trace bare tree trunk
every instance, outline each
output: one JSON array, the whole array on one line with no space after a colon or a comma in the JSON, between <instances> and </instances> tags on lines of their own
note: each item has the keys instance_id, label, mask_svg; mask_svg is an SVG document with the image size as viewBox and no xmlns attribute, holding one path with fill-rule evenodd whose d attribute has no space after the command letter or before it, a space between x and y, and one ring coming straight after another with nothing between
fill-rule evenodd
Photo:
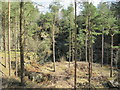
<instances>
[{"instance_id":1,"label":"bare tree trunk","mask_svg":"<svg viewBox=\"0 0 120 90\"><path fill-rule=\"evenodd\" d=\"M5 9L5 5L3 1L2 6L2 12L3 10L2 15L3 13L2 18L2 24L3 32L3 36L4 48L4 54L5 64L6 69L7 67L7 62L6 53L7 55L6 50L6 15L4 7Z\"/></svg>"},{"instance_id":2,"label":"bare tree trunk","mask_svg":"<svg viewBox=\"0 0 120 90\"><path fill-rule=\"evenodd\" d=\"M82 58L82 51L80 47L79 51L80 53L79 58L80 62Z\"/></svg>"},{"instance_id":3,"label":"bare tree trunk","mask_svg":"<svg viewBox=\"0 0 120 90\"><path fill-rule=\"evenodd\" d=\"M91 52L92 56L91 54L92 61L91 61L93 64L94 56L93 44L92 44L91 48Z\"/></svg>"},{"instance_id":4,"label":"bare tree trunk","mask_svg":"<svg viewBox=\"0 0 120 90\"><path fill-rule=\"evenodd\" d=\"M88 53L88 51L87 47L88 49L87 44L87 37L88 39L87 30L86 32L85 43L85 49L86 53L85 51L86 59L86 63L88 60L87 56L88 57L87 51Z\"/></svg>"},{"instance_id":5,"label":"bare tree trunk","mask_svg":"<svg viewBox=\"0 0 120 90\"><path fill-rule=\"evenodd\" d=\"M71 29L69 32L69 68L70 70L70 66L71 56Z\"/></svg>"},{"instance_id":6,"label":"bare tree trunk","mask_svg":"<svg viewBox=\"0 0 120 90\"><path fill-rule=\"evenodd\" d=\"M117 48L116 57L116 69L118 69L118 65L117 67L119 57L118 56L119 53Z\"/></svg>"},{"instance_id":7,"label":"bare tree trunk","mask_svg":"<svg viewBox=\"0 0 120 90\"><path fill-rule=\"evenodd\" d=\"M85 50L86 62L88 61L88 46L87 48L88 42L87 44L88 40L88 31L87 33L88 25L88 19L86 19L86 30L85 43Z\"/></svg>"},{"instance_id":8,"label":"bare tree trunk","mask_svg":"<svg viewBox=\"0 0 120 90\"><path fill-rule=\"evenodd\" d=\"M4 2L2 2L2 29L3 29L2 33L3 45L3 49L1 55L2 53L2 59L4 60L3 52L5 51L5 41L4 43L5 36L4 38L5 29L4 20L5 22L4 14L5 16L4 9Z\"/></svg>"},{"instance_id":9,"label":"bare tree trunk","mask_svg":"<svg viewBox=\"0 0 120 90\"><path fill-rule=\"evenodd\" d=\"M16 19L16 23L15 34L15 55L16 67L16 77L18 74L17 73L18 69L18 67L17 69L18 65L17 62L18 64L17 59L17 29L18 31L17 26L17 16L16 14L15 21ZM17 12L16 13L17 15Z\"/></svg>"},{"instance_id":10,"label":"bare tree trunk","mask_svg":"<svg viewBox=\"0 0 120 90\"><path fill-rule=\"evenodd\" d=\"M71 41L72 48L71 46L72 50L72 54L71 52L72 56L72 61L74 61L74 31L72 31L72 35L71 39L72 43Z\"/></svg>"},{"instance_id":11,"label":"bare tree trunk","mask_svg":"<svg viewBox=\"0 0 120 90\"><path fill-rule=\"evenodd\" d=\"M104 54L104 33L103 32L104 28L102 31L102 55L101 64L101 68L103 66L103 62Z\"/></svg>"},{"instance_id":12,"label":"bare tree trunk","mask_svg":"<svg viewBox=\"0 0 120 90\"><path fill-rule=\"evenodd\" d=\"M109 53L107 48L106 52L107 54L106 58L107 56L107 63L108 65L109 57Z\"/></svg>"},{"instance_id":13,"label":"bare tree trunk","mask_svg":"<svg viewBox=\"0 0 120 90\"><path fill-rule=\"evenodd\" d=\"M113 35L111 35L111 59L110 72L110 77L114 76L113 75Z\"/></svg>"},{"instance_id":14,"label":"bare tree trunk","mask_svg":"<svg viewBox=\"0 0 120 90\"><path fill-rule=\"evenodd\" d=\"M8 57L9 69L9 76L11 76L11 44L10 46L11 42L10 44L11 38L10 25L10 0L8 2Z\"/></svg>"},{"instance_id":15,"label":"bare tree trunk","mask_svg":"<svg viewBox=\"0 0 120 90\"><path fill-rule=\"evenodd\" d=\"M5 50L4 48L5 53L4 51L5 55L4 54L5 57L5 65L7 69L7 56L6 47L7 49L6 40L6 30L4 30L4 39L5 45L4 43ZM4 20L4 24L6 28L6 22ZM6 16L6 15L5 14L5 16ZM6 17L5 18L6 20Z\"/></svg>"},{"instance_id":16,"label":"bare tree trunk","mask_svg":"<svg viewBox=\"0 0 120 90\"><path fill-rule=\"evenodd\" d=\"M74 67L75 65L74 70L75 68L74 75L75 75L74 78L74 89L76 89L76 81L77 71L76 67L77 69L77 46L76 48L77 44L77 24L76 20L77 16L76 17L77 13L76 15L77 11L76 13L77 9L76 11L77 7L77 5L76 0L75 1L75 42L74 51L75 59L75 63Z\"/></svg>"},{"instance_id":17,"label":"bare tree trunk","mask_svg":"<svg viewBox=\"0 0 120 90\"><path fill-rule=\"evenodd\" d=\"M23 1L21 0L20 5L20 56L21 70L21 85L23 85L24 81L23 83L24 73L24 47L23 42L24 44L23 40L24 42L23 35L23 23L22 25L23 21L23 15L22 17L23 13Z\"/></svg>"},{"instance_id":18,"label":"bare tree trunk","mask_svg":"<svg viewBox=\"0 0 120 90\"><path fill-rule=\"evenodd\" d=\"M53 47L53 60L54 72L55 72L56 68L55 65L56 67L55 62L55 40L54 36L55 32L55 27L53 22L53 26L52 35Z\"/></svg>"},{"instance_id":19,"label":"bare tree trunk","mask_svg":"<svg viewBox=\"0 0 120 90\"><path fill-rule=\"evenodd\" d=\"M88 44L89 56L88 60L89 66L89 71L88 69L89 77L88 79L89 83L89 89L91 86L91 80L92 72L91 74L92 70L91 71L92 67L92 63L91 65L92 61L92 51L91 53L92 49L92 39L90 27L90 16L88 16L88 37L89 43Z\"/></svg>"},{"instance_id":20,"label":"bare tree trunk","mask_svg":"<svg viewBox=\"0 0 120 90\"><path fill-rule=\"evenodd\" d=\"M93 58L94 52L93 54L93 49L92 38L91 39L91 78L92 76L92 68ZM91 37L92 37L92 36L91 35Z\"/></svg>"}]
</instances>

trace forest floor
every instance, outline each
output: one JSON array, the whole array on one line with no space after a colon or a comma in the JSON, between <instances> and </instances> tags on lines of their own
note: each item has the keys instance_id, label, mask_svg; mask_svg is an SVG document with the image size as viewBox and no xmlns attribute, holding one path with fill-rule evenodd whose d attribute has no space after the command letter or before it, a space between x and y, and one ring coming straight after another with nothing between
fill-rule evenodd
<instances>
[{"instance_id":1,"label":"forest floor","mask_svg":"<svg viewBox=\"0 0 120 90\"><path fill-rule=\"evenodd\" d=\"M26 60L25 63L25 78L24 76L25 86L23 87L32 88L74 88L74 62L70 62L70 68L69 66L69 62L65 61L60 62L56 62L56 70L54 73L53 67L53 63L51 62L45 63L47 64L41 65L36 63L35 60ZM111 78L109 77L109 73L110 71L109 66L105 65L102 67L101 68L100 64L93 63L92 66L92 72L91 83L91 87L98 88L109 88L109 86L107 84L108 80L111 80L116 78L116 70L113 71L113 75L115 75ZM8 69L3 66L4 61L1 65L0 63L0 67L2 67L2 71L1 69L0 73L2 73L2 77L1 75L0 78L2 78L2 84L4 88L13 87L17 87L15 88L21 87L20 84L20 78L16 76L15 75L15 70L14 68L11 72L11 76L9 78L8 73ZM80 61L78 62L77 63L77 88L87 88L89 84L88 83L88 78L89 74L88 73L88 64L89 63Z\"/></svg>"}]
</instances>

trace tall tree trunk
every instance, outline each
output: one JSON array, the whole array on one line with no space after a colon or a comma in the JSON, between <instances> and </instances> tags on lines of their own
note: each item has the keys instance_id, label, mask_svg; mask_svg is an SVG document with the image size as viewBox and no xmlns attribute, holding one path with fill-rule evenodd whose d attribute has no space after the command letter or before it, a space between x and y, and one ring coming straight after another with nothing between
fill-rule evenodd
<instances>
[{"instance_id":1,"label":"tall tree trunk","mask_svg":"<svg viewBox=\"0 0 120 90\"><path fill-rule=\"evenodd\" d=\"M86 30L85 42L85 50L86 62L88 61L88 57L87 59L88 55L87 53L88 51L87 47L88 49L87 45L87 41L88 37L87 32Z\"/></svg>"},{"instance_id":2,"label":"tall tree trunk","mask_svg":"<svg viewBox=\"0 0 120 90\"><path fill-rule=\"evenodd\" d=\"M70 66L71 56L71 29L69 32L69 68L70 70Z\"/></svg>"},{"instance_id":3,"label":"tall tree trunk","mask_svg":"<svg viewBox=\"0 0 120 90\"><path fill-rule=\"evenodd\" d=\"M103 27L102 34L102 55L101 64L101 68L103 65L104 53L104 32L103 34L104 29Z\"/></svg>"},{"instance_id":4,"label":"tall tree trunk","mask_svg":"<svg viewBox=\"0 0 120 90\"><path fill-rule=\"evenodd\" d=\"M92 39L90 27L90 16L88 16L88 40L89 40L88 44L88 48L89 52L88 51L89 55L88 61L89 67L89 71L88 69L89 77L88 79L89 83L89 89L91 86L91 74L92 70L91 72L92 67L91 63L92 59L92 51L91 53L92 49L91 51L92 41L91 42Z\"/></svg>"},{"instance_id":5,"label":"tall tree trunk","mask_svg":"<svg viewBox=\"0 0 120 90\"><path fill-rule=\"evenodd\" d=\"M116 57L116 69L118 69L118 65L117 67L119 57L118 56L119 53L117 48Z\"/></svg>"},{"instance_id":6,"label":"tall tree trunk","mask_svg":"<svg viewBox=\"0 0 120 90\"><path fill-rule=\"evenodd\" d=\"M6 15L4 7L5 9L5 5L3 1L2 6L2 12L3 10L2 15L2 23L3 33L3 37L4 47L3 45L4 49L4 55L5 63L5 67L7 67L7 62L6 53L7 55L6 50Z\"/></svg>"},{"instance_id":7,"label":"tall tree trunk","mask_svg":"<svg viewBox=\"0 0 120 90\"><path fill-rule=\"evenodd\" d=\"M91 48L91 52L92 56L91 54L92 61L91 61L93 64L94 56L93 44L92 44Z\"/></svg>"},{"instance_id":8,"label":"tall tree trunk","mask_svg":"<svg viewBox=\"0 0 120 90\"><path fill-rule=\"evenodd\" d=\"M52 35L53 47L53 61L54 71L54 73L56 69L55 60L55 40L54 36L55 32L55 25L54 24L56 23L53 23L53 26Z\"/></svg>"},{"instance_id":9,"label":"tall tree trunk","mask_svg":"<svg viewBox=\"0 0 120 90\"><path fill-rule=\"evenodd\" d=\"M110 72L110 77L114 76L113 75L113 35L111 35L111 59Z\"/></svg>"},{"instance_id":10,"label":"tall tree trunk","mask_svg":"<svg viewBox=\"0 0 120 90\"><path fill-rule=\"evenodd\" d=\"M18 64L17 57L17 29L18 31L17 26L17 15L16 15L15 19L16 23L15 32L15 55L16 67L16 77L18 74L17 75L18 67L17 69L18 65L17 62ZM17 14L17 12L15 13Z\"/></svg>"},{"instance_id":11,"label":"tall tree trunk","mask_svg":"<svg viewBox=\"0 0 120 90\"><path fill-rule=\"evenodd\" d=\"M71 53L72 57L72 61L74 61L74 30L70 31L72 32L71 37L71 46L72 52Z\"/></svg>"},{"instance_id":12,"label":"tall tree trunk","mask_svg":"<svg viewBox=\"0 0 120 90\"><path fill-rule=\"evenodd\" d=\"M93 55L94 55L93 51L93 47L92 38L91 39L91 78L92 76L92 68L93 58L94 60ZM91 37L92 37L92 36L91 35Z\"/></svg>"},{"instance_id":13,"label":"tall tree trunk","mask_svg":"<svg viewBox=\"0 0 120 90\"><path fill-rule=\"evenodd\" d=\"M74 76L75 74L74 79L74 89L76 89L76 78L77 74L76 76L77 72L77 68L76 70L77 66L77 46L76 48L77 44L77 24L76 20L77 16L76 17L77 13L76 10L77 12L76 8L77 10L77 5L76 0L74 1L75 3L75 36L74 41L75 39L74 52L75 59L75 63L74 67L75 65L74 70L75 68L74 72Z\"/></svg>"},{"instance_id":14,"label":"tall tree trunk","mask_svg":"<svg viewBox=\"0 0 120 90\"><path fill-rule=\"evenodd\" d=\"M5 65L7 69L7 54L6 49L7 51L6 39L6 29L4 29L4 43L5 41L4 46L4 52L5 56L4 54L5 58ZM6 22L4 20L4 24L6 28ZM6 16L5 14L5 18L6 20Z\"/></svg>"},{"instance_id":15,"label":"tall tree trunk","mask_svg":"<svg viewBox=\"0 0 120 90\"><path fill-rule=\"evenodd\" d=\"M106 60L107 58L107 65L109 61L109 50L107 48L106 52L107 54L106 58L107 56Z\"/></svg>"},{"instance_id":16,"label":"tall tree trunk","mask_svg":"<svg viewBox=\"0 0 120 90\"><path fill-rule=\"evenodd\" d=\"M10 44L11 38L10 25L10 0L8 2L8 57L9 69L9 76L11 76L11 42Z\"/></svg>"},{"instance_id":17,"label":"tall tree trunk","mask_svg":"<svg viewBox=\"0 0 120 90\"><path fill-rule=\"evenodd\" d=\"M80 52L79 57L80 62L82 58L82 48L80 48L79 51Z\"/></svg>"},{"instance_id":18,"label":"tall tree trunk","mask_svg":"<svg viewBox=\"0 0 120 90\"><path fill-rule=\"evenodd\" d=\"M21 70L21 85L23 85L24 71L24 45L22 44L24 44L23 40L24 42L23 35L23 23L22 25L23 21L23 0L21 0L20 5L20 56Z\"/></svg>"},{"instance_id":19,"label":"tall tree trunk","mask_svg":"<svg viewBox=\"0 0 120 90\"><path fill-rule=\"evenodd\" d=\"M87 33L88 27L88 18L86 18L86 29L85 42L85 51L86 63L88 60L88 46L87 48L88 44L87 41L88 43L88 31Z\"/></svg>"}]
</instances>

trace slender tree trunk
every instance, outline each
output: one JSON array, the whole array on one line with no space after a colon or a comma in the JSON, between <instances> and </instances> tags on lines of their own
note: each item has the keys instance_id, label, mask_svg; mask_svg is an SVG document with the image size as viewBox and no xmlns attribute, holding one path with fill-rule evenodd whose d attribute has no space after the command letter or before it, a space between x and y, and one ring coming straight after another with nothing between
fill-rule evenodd
<instances>
[{"instance_id":1,"label":"slender tree trunk","mask_svg":"<svg viewBox=\"0 0 120 90\"><path fill-rule=\"evenodd\" d=\"M82 51L80 47L79 52L80 52L79 57L80 62L82 58Z\"/></svg>"},{"instance_id":2,"label":"slender tree trunk","mask_svg":"<svg viewBox=\"0 0 120 90\"><path fill-rule=\"evenodd\" d=\"M5 41L4 46L5 48L4 51L5 56L4 54L5 58L5 65L7 69L7 56L6 47L7 49L6 40L6 30L4 28L4 43ZM6 28L6 22L4 20L4 24ZM6 20L6 16L5 14L5 18Z\"/></svg>"},{"instance_id":3,"label":"slender tree trunk","mask_svg":"<svg viewBox=\"0 0 120 90\"><path fill-rule=\"evenodd\" d=\"M88 61L88 57L87 59L88 55L87 53L88 51L87 47L88 49L87 44L87 40L88 36L86 31L85 43L85 51L86 59L86 63Z\"/></svg>"},{"instance_id":4,"label":"slender tree trunk","mask_svg":"<svg viewBox=\"0 0 120 90\"><path fill-rule=\"evenodd\" d=\"M111 35L111 62L110 69L111 67L110 72L110 77L114 76L113 75L113 35Z\"/></svg>"},{"instance_id":5,"label":"slender tree trunk","mask_svg":"<svg viewBox=\"0 0 120 90\"><path fill-rule=\"evenodd\" d=\"M72 61L74 61L74 31L72 31L72 38L71 39L72 43L71 41L72 48L71 46L72 50L72 54L71 52L72 56Z\"/></svg>"},{"instance_id":6,"label":"slender tree trunk","mask_svg":"<svg viewBox=\"0 0 120 90\"><path fill-rule=\"evenodd\" d=\"M70 39L71 43L71 63L72 61L72 28L71 31L71 41Z\"/></svg>"},{"instance_id":7,"label":"slender tree trunk","mask_svg":"<svg viewBox=\"0 0 120 90\"><path fill-rule=\"evenodd\" d=\"M11 76L11 44L10 46L11 42L10 44L11 38L10 25L10 0L8 2L8 57L9 69L9 76Z\"/></svg>"},{"instance_id":8,"label":"slender tree trunk","mask_svg":"<svg viewBox=\"0 0 120 90\"><path fill-rule=\"evenodd\" d=\"M91 52L92 56L91 54L92 61L91 61L93 64L94 56L93 44L92 44L91 48Z\"/></svg>"},{"instance_id":9,"label":"slender tree trunk","mask_svg":"<svg viewBox=\"0 0 120 90\"><path fill-rule=\"evenodd\" d=\"M109 64L109 59L110 61L109 57L109 53L110 49L107 49L107 64Z\"/></svg>"},{"instance_id":10,"label":"slender tree trunk","mask_svg":"<svg viewBox=\"0 0 120 90\"><path fill-rule=\"evenodd\" d=\"M88 25L88 17L86 20L86 30L85 43L85 50L86 62L88 61L88 46L87 48L88 44L87 41L88 43L88 31L87 33Z\"/></svg>"},{"instance_id":11,"label":"slender tree trunk","mask_svg":"<svg viewBox=\"0 0 120 90\"><path fill-rule=\"evenodd\" d=\"M75 59L75 63L74 67L75 65L74 70L75 68L74 73L75 73L74 76L75 74L74 79L74 89L76 90L76 81L77 71L76 67L77 69L77 46L76 48L77 44L77 24L76 20L77 16L76 17L77 13L76 10L77 12L76 8L77 10L77 5L76 0L75 1L75 42L74 51Z\"/></svg>"},{"instance_id":12,"label":"slender tree trunk","mask_svg":"<svg viewBox=\"0 0 120 90\"><path fill-rule=\"evenodd\" d=\"M116 57L116 70L118 68L117 63L118 65L118 59L119 59L118 55L119 53L117 48Z\"/></svg>"},{"instance_id":13,"label":"slender tree trunk","mask_svg":"<svg viewBox=\"0 0 120 90\"><path fill-rule=\"evenodd\" d=\"M56 68L55 65L56 67L55 62L55 40L54 36L55 32L55 26L53 22L53 26L52 35L53 47L53 60L54 72L55 72Z\"/></svg>"},{"instance_id":14,"label":"slender tree trunk","mask_svg":"<svg viewBox=\"0 0 120 90\"><path fill-rule=\"evenodd\" d=\"M4 48L5 44L4 39L6 38L4 37L5 29L4 20L5 22L4 14L5 16L4 9L4 2L2 2L2 29L3 29L2 33L3 45L3 49L1 55L2 53L2 59L4 60L3 52L5 51L5 46Z\"/></svg>"},{"instance_id":15,"label":"slender tree trunk","mask_svg":"<svg viewBox=\"0 0 120 90\"><path fill-rule=\"evenodd\" d=\"M72 48L72 61L76 60L75 59L74 50L75 46L74 48L74 43L73 41Z\"/></svg>"},{"instance_id":16,"label":"slender tree trunk","mask_svg":"<svg viewBox=\"0 0 120 90\"><path fill-rule=\"evenodd\" d=\"M90 27L90 16L88 16L88 40L89 40L88 44L89 56L88 60L89 66L89 71L88 69L89 77L88 79L89 83L89 89L91 86L91 77L92 73L91 75L92 70L91 72L92 67L91 62L92 64L92 51L91 53L92 49L91 50L92 46L91 48L92 44L92 39Z\"/></svg>"},{"instance_id":17,"label":"slender tree trunk","mask_svg":"<svg viewBox=\"0 0 120 90\"><path fill-rule=\"evenodd\" d=\"M71 56L71 29L69 32L69 68L70 70L70 66Z\"/></svg>"},{"instance_id":18,"label":"slender tree trunk","mask_svg":"<svg viewBox=\"0 0 120 90\"><path fill-rule=\"evenodd\" d=\"M24 47L23 42L24 44L23 40L24 42L23 35L23 23L22 25L23 21L23 1L21 0L20 5L20 56L21 70L21 85L23 85L24 81L23 83L24 73Z\"/></svg>"},{"instance_id":19,"label":"slender tree trunk","mask_svg":"<svg viewBox=\"0 0 120 90\"><path fill-rule=\"evenodd\" d=\"M91 78L92 76L92 68L93 58L94 52L93 54L93 49L92 38L91 39ZM92 37L92 36L91 35L91 37Z\"/></svg>"},{"instance_id":20,"label":"slender tree trunk","mask_svg":"<svg viewBox=\"0 0 120 90\"><path fill-rule=\"evenodd\" d=\"M17 64L18 62L17 62L17 31L18 29L17 29L17 15L16 15L15 20L16 20L16 28L15 28L15 61L16 61L16 77L18 74L17 74L18 68L17 67L18 67L18 64ZM17 14L17 13L16 13Z\"/></svg>"},{"instance_id":21,"label":"slender tree trunk","mask_svg":"<svg viewBox=\"0 0 120 90\"><path fill-rule=\"evenodd\" d=\"M103 32L104 28L102 31L102 55L101 64L101 68L103 65L104 53L104 33Z\"/></svg>"},{"instance_id":22,"label":"slender tree trunk","mask_svg":"<svg viewBox=\"0 0 120 90\"><path fill-rule=\"evenodd\" d=\"M2 12L3 10L2 15L3 13L2 18L2 24L3 32L3 36L4 48L4 56L5 62L5 66L7 69L7 64L6 51L6 15L4 7L5 9L5 5L3 1L2 6Z\"/></svg>"}]
</instances>

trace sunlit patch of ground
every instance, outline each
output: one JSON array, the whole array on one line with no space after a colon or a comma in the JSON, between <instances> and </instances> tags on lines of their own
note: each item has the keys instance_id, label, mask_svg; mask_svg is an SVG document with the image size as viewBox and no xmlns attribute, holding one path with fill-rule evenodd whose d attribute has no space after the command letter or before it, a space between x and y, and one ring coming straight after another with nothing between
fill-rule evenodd
<instances>
[{"instance_id":1,"label":"sunlit patch of ground","mask_svg":"<svg viewBox=\"0 0 120 90\"><path fill-rule=\"evenodd\" d=\"M74 62L71 62L70 67L70 69L68 65L70 64L67 62L56 62L56 70L57 71L53 72L53 63L51 62L52 63L48 63L44 65L31 64L33 65L31 66L29 66L27 67L28 71L32 71L41 72L45 74L49 74L53 77L55 77L58 79L54 79L50 81L47 81L52 83L47 83L46 87L54 87L58 88L56 87L62 88L60 87L69 88L73 88L74 86ZM109 68L105 66L102 67L98 64L93 64L93 68L91 82L95 87L102 87L100 88L105 87L101 84L105 82L106 82L107 78L108 76L109 78ZM88 83L88 63L86 62L77 62L77 83L82 83L80 84Z\"/></svg>"},{"instance_id":2,"label":"sunlit patch of ground","mask_svg":"<svg viewBox=\"0 0 120 90\"><path fill-rule=\"evenodd\" d=\"M35 60L31 60L25 59L25 69L29 72L39 72L44 74L45 75L50 75L51 77L51 79L49 81L47 77L44 81L43 81L39 83L32 81L31 81L26 75L24 79L25 81L25 87L40 88L74 88L74 62L70 62L70 68L69 66L69 62L65 61L60 62L56 62L56 71L54 72L53 66L53 62L49 62L43 65L41 65L35 62ZM109 68L110 68L109 66L105 66L101 67L100 64L93 63L92 66L93 72L92 70L91 85L92 85L97 88L103 88L104 86L103 84L107 82L107 80L111 79L110 77L109 79L109 72L110 72ZM77 87L81 87L84 88L87 84L88 86L88 75L89 77L88 70L88 62L77 62ZM15 74L15 70L12 70L11 72L11 76L12 77L8 78L8 66L7 68L0 65L0 66L2 69L3 74L2 74L4 79L7 80L2 83L6 86L5 87L9 86L10 87L17 87L17 86L20 82L20 77L16 77ZM0 56L2 61L1 63L4 65L5 64L3 54L0 54ZM13 53L12 51L12 61L15 61L14 51ZM19 63L19 53L17 53L17 59ZM116 73L114 70L113 73ZM111 78L113 79L115 78ZM8 86L7 84L8 82ZM13 84L10 84L11 83Z\"/></svg>"}]
</instances>

